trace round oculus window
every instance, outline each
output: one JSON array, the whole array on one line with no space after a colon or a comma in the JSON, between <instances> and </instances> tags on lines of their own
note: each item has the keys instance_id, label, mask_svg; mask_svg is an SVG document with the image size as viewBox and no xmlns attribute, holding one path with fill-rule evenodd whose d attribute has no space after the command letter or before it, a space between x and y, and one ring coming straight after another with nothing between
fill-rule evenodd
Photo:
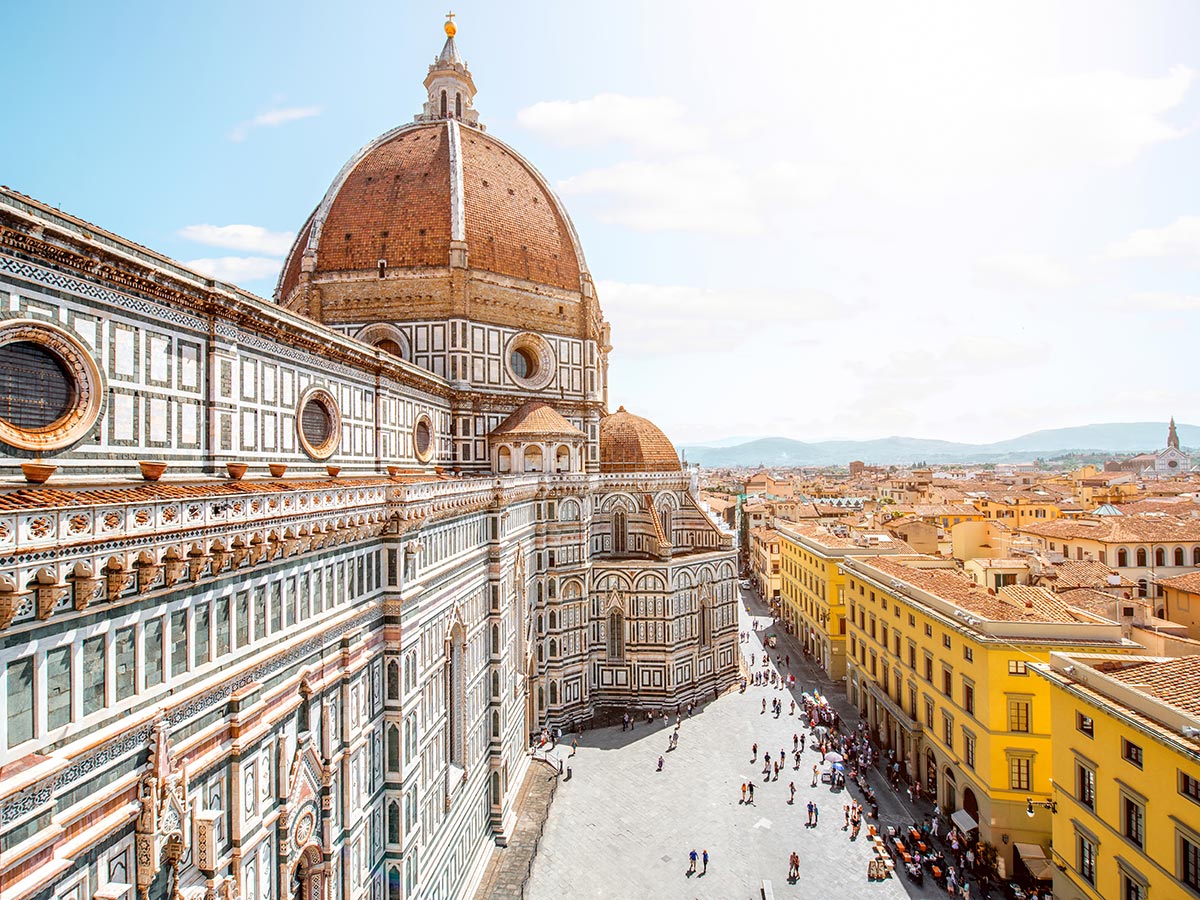
<instances>
[{"instance_id":1,"label":"round oculus window","mask_svg":"<svg viewBox=\"0 0 1200 900\"><path fill-rule=\"evenodd\" d=\"M74 443L90 430L99 416L104 390L100 371L87 347L61 328L40 322L16 321L0 327L0 440L12 446L36 452L60 449Z\"/></svg>"},{"instance_id":2,"label":"round oculus window","mask_svg":"<svg viewBox=\"0 0 1200 900\"><path fill-rule=\"evenodd\" d=\"M413 426L413 447L416 458L423 463L428 462L433 457L434 445L434 434L431 419L426 415L420 415Z\"/></svg>"},{"instance_id":3,"label":"round oculus window","mask_svg":"<svg viewBox=\"0 0 1200 900\"><path fill-rule=\"evenodd\" d=\"M513 381L522 388L536 390L546 387L552 379L556 368L556 362L553 350L549 342L539 335L526 332L514 336L507 345L506 368Z\"/></svg>"},{"instance_id":4,"label":"round oculus window","mask_svg":"<svg viewBox=\"0 0 1200 900\"><path fill-rule=\"evenodd\" d=\"M340 441L341 426L340 413L335 399L330 392L322 388L315 388L306 393L301 399L297 420L297 430L302 449L311 457L319 460L328 459L335 452Z\"/></svg>"}]
</instances>

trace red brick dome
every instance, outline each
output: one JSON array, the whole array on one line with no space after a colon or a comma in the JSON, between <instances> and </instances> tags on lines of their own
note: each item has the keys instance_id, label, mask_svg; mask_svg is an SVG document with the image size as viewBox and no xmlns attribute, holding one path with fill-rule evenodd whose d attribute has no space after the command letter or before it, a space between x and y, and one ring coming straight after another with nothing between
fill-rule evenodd
<instances>
[{"instance_id":1,"label":"red brick dome","mask_svg":"<svg viewBox=\"0 0 1200 900\"><path fill-rule=\"evenodd\" d=\"M451 119L404 126L390 131L363 148L342 169L322 201L301 230L289 254L276 291L276 300L286 305L299 284L301 271L307 268L315 279L323 275L373 277L382 261L387 269L445 269L451 264L452 244L466 247L469 268L577 292L581 290L581 273L586 267L572 223L542 176L517 152L479 129Z\"/></svg>"},{"instance_id":2,"label":"red brick dome","mask_svg":"<svg viewBox=\"0 0 1200 900\"><path fill-rule=\"evenodd\" d=\"M682 467L677 453L671 442L659 428L647 419L631 414L622 405L617 412L603 418L600 423L600 469L602 473L655 472L679 472Z\"/></svg>"}]
</instances>

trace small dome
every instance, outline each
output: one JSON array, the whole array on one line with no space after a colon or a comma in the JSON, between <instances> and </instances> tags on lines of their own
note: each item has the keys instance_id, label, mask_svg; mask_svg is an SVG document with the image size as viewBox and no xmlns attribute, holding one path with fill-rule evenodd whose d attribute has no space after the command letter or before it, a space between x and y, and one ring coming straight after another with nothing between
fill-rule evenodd
<instances>
[{"instance_id":1,"label":"small dome","mask_svg":"<svg viewBox=\"0 0 1200 900\"><path fill-rule=\"evenodd\" d=\"M525 403L489 434L489 438L511 438L564 437L572 439L585 439L584 433L574 426L546 402L534 400Z\"/></svg>"},{"instance_id":2,"label":"small dome","mask_svg":"<svg viewBox=\"0 0 1200 900\"><path fill-rule=\"evenodd\" d=\"M602 473L657 472L678 472L682 470L678 454L670 441L659 428L647 419L628 413L623 406L614 413L602 419L600 423L600 469Z\"/></svg>"}]
</instances>

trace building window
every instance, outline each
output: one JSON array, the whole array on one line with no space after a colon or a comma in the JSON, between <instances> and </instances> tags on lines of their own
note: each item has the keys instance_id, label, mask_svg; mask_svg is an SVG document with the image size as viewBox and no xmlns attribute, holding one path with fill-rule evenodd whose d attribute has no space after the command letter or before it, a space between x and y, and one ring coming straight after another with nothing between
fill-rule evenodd
<instances>
[{"instance_id":1,"label":"building window","mask_svg":"<svg viewBox=\"0 0 1200 900\"><path fill-rule=\"evenodd\" d=\"M8 747L13 747L32 739L34 734L34 700L33 679L34 669L32 656L12 662L7 665L7 723Z\"/></svg>"},{"instance_id":2,"label":"building window","mask_svg":"<svg viewBox=\"0 0 1200 900\"><path fill-rule=\"evenodd\" d=\"M975 769L975 750L976 740L974 736L964 728L963 731L964 762L971 769Z\"/></svg>"},{"instance_id":3,"label":"building window","mask_svg":"<svg viewBox=\"0 0 1200 900\"><path fill-rule=\"evenodd\" d=\"M164 679L163 656L163 620L161 616L147 621L144 627L143 635L145 687L153 687L162 683Z\"/></svg>"},{"instance_id":4,"label":"building window","mask_svg":"<svg viewBox=\"0 0 1200 900\"><path fill-rule=\"evenodd\" d=\"M1180 846L1180 880L1187 886L1193 890L1200 891L1200 846L1181 834L1179 838Z\"/></svg>"},{"instance_id":5,"label":"building window","mask_svg":"<svg viewBox=\"0 0 1200 900\"><path fill-rule=\"evenodd\" d=\"M115 690L115 700L120 701L133 696L136 690L135 645L134 628L130 626L116 631L114 641L115 670L114 674Z\"/></svg>"},{"instance_id":6,"label":"building window","mask_svg":"<svg viewBox=\"0 0 1200 900\"><path fill-rule=\"evenodd\" d=\"M1008 706L1009 730L1013 732L1021 732L1028 733L1030 729L1030 702L1026 700L1010 700Z\"/></svg>"},{"instance_id":7,"label":"building window","mask_svg":"<svg viewBox=\"0 0 1200 900\"><path fill-rule=\"evenodd\" d=\"M1139 768L1143 767L1143 752L1141 747L1123 738L1122 741L1122 758Z\"/></svg>"},{"instance_id":8,"label":"building window","mask_svg":"<svg viewBox=\"0 0 1200 900\"><path fill-rule=\"evenodd\" d=\"M203 604L196 607L194 614L193 629L193 664L198 667L210 661L210 604Z\"/></svg>"},{"instance_id":9,"label":"building window","mask_svg":"<svg viewBox=\"0 0 1200 900\"><path fill-rule=\"evenodd\" d=\"M342 428L340 413L335 397L325 388L311 388L301 398L296 419L297 433L301 449L314 460L328 459L336 450L340 441Z\"/></svg>"},{"instance_id":10,"label":"building window","mask_svg":"<svg viewBox=\"0 0 1200 900\"><path fill-rule=\"evenodd\" d=\"M946 649L950 649L952 645L952 640L950 634L944 634L942 639L943 645Z\"/></svg>"},{"instance_id":11,"label":"building window","mask_svg":"<svg viewBox=\"0 0 1200 900\"><path fill-rule=\"evenodd\" d=\"M1031 760L1026 757L1010 757L1009 761L1010 779L1010 790L1029 790L1031 782Z\"/></svg>"},{"instance_id":12,"label":"building window","mask_svg":"<svg viewBox=\"0 0 1200 900\"><path fill-rule=\"evenodd\" d=\"M1077 730L1090 737L1094 737L1094 721L1091 717L1086 715L1081 712L1077 712L1076 718L1077 726Z\"/></svg>"},{"instance_id":13,"label":"building window","mask_svg":"<svg viewBox=\"0 0 1200 900\"><path fill-rule=\"evenodd\" d=\"M84 640L82 648L82 662L83 668L81 682L83 686L82 701L84 716L105 708L105 689L107 672L105 650L105 639L103 635Z\"/></svg>"},{"instance_id":14,"label":"building window","mask_svg":"<svg viewBox=\"0 0 1200 900\"><path fill-rule=\"evenodd\" d=\"M48 651L46 655L47 679L47 725L49 729L56 729L71 723L71 646Z\"/></svg>"},{"instance_id":15,"label":"building window","mask_svg":"<svg viewBox=\"0 0 1200 900\"><path fill-rule=\"evenodd\" d=\"M1122 870L1120 874L1121 888L1121 892L1120 896L1121 900L1146 900L1147 896L1147 886L1139 880L1135 880L1132 876Z\"/></svg>"},{"instance_id":16,"label":"building window","mask_svg":"<svg viewBox=\"0 0 1200 900\"><path fill-rule=\"evenodd\" d=\"M1077 871L1090 885L1095 883L1096 844L1083 834L1077 833Z\"/></svg>"},{"instance_id":17,"label":"building window","mask_svg":"<svg viewBox=\"0 0 1200 900\"><path fill-rule=\"evenodd\" d=\"M1008 673L1011 675L1027 675L1027 665L1025 661L1019 660L1008 660Z\"/></svg>"},{"instance_id":18,"label":"building window","mask_svg":"<svg viewBox=\"0 0 1200 900\"><path fill-rule=\"evenodd\" d=\"M624 616L618 611L614 611L608 616L607 643L607 655L609 660L620 661L624 660L625 649Z\"/></svg>"},{"instance_id":19,"label":"building window","mask_svg":"<svg viewBox=\"0 0 1200 900\"><path fill-rule=\"evenodd\" d=\"M942 692L948 697L952 697L952 684L953 674L951 669L947 668L943 668L943 679Z\"/></svg>"},{"instance_id":20,"label":"building window","mask_svg":"<svg viewBox=\"0 0 1200 900\"><path fill-rule=\"evenodd\" d=\"M964 644L963 649L963 658L968 662L973 662L973 649L970 647Z\"/></svg>"},{"instance_id":21,"label":"building window","mask_svg":"<svg viewBox=\"0 0 1200 900\"><path fill-rule=\"evenodd\" d=\"M179 677L187 672L188 660L187 610L180 610L171 614L171 677Z\"/></svg>"},{"instance_id":22,"label":"building window","mask_svg":"<svg viewBox=\"0 0 1200 900\"><path fill-rule=\"evenodd\" d=\"M434 452L434 432L432 421L428 415L421 414L414 424L412 434L414 454L419 462L426 463L432 459Z\"/></svg>"},{"instance_id":23,"label":"building window","mask_svg":"<svg viewBox=\"0 0 1200 900\"><path fill-rule=\"evenodd\" d=\"M1195 802L1200 803L1200 780L1180 771L1179 774L1179 792Z\"/></svg>"},{"instance_id":24,"label":"building window","mask_svg":"<svg viewBox=\"0 0 1200 900\"><path fill-rule=\"evenodd\" d=\"M927 655L924 659L924 667L925 671L924 675L927 682L932 683L933 679L933 661L932 657Z\"/></svg>"},{"instance_id":25,"label":"building window","mask_svg":"<svg viewBox=\"0 0 1200 900\"><path fill-rule=\"evenodd\" d=\"M953 752L953 720L950 716L943 713L943 739L948 751Z\"/></svg>"},{"instance_id":26,"label":"building window","mask_svg":"<svg viewBox=\"0 0 1200 900\"><path fill-rule=\"evenodd\" d=\"M925 698L925 722L928 727L932 728L934 724L934 702L928 698Z\"/></svg>"},{"instance_id":27,"label":"building window","mask_svg":"<svg viewBox=\"0 0 1200 900\"><path fill-rule=\"evenodd\" d=\"M1144 806L1130 797L1123 795L1121 799L1122 807L1122 831L1125 836L1140 848L1144 846L1144 835L1145 815Z\"/></svg>"},{"instance_id":28,"label":"building window","mask_svg":"<svg viewBox=\"0 0 1200 900\"><path fill-rule=\"evenodd\" d=\"M924 625L925 637L932 637L933 633L931 624L927 623Z\"/></svg>"},{"instance_id":29,"label":"building window","mask_svg":"<svg viewBox=\"0 0 1200 900\"><path fill-rule=\"evenodd\" d=\"M1095 797L1096 777L1093 769L1077 761L1076 766L1076 797L1080 803L1091 809L1095 809Z\"/></svg>"},{"instance_id":30,"label":"building window","mask_svg":"<svg viewBox=\"0 0 1200 900\"><path fill-rule=\"evenodd\" d=\"M964 681L963 690L963 708L969 714L974 715L975 708L974 697L974 690L973 685Z\"/></svg>"}]
</instances>

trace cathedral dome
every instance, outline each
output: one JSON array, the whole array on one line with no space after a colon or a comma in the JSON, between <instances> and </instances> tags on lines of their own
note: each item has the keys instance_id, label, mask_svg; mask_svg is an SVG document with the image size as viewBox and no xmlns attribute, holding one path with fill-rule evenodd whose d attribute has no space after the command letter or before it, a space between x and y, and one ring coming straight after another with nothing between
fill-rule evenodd
<instances>
[{"instance_id":1,"label":"cathedral dome","mask_svg":"<svg viewBox=\"0 0 1200 900\"><path fill-rule=\"evenodd\" d=\"M667 472L680 472L681 468L679 457L671 442L659 428L647 419L628 413L622 405L617 412L603 418L600 423L600 469L602 473Z\"/></svg>"},{"instance_id":2,"label":"cathedral dome","mask_svg":"<svg viewBox=\"0 0 1200 900\"><path fill-rule=\"evenodd\" d=\"M285 265L275 296L286 306L299 285L302 270L314 278L325 276L382 275L394 269L449 268L454 251L465 251L466 267L580 293L582 271L587 271L572 223L542 176L516 151L480 130L452 118L434 122L420 122L392 130L366 146L346 164L298 236Z\"/></svg>"}]
</instances>

